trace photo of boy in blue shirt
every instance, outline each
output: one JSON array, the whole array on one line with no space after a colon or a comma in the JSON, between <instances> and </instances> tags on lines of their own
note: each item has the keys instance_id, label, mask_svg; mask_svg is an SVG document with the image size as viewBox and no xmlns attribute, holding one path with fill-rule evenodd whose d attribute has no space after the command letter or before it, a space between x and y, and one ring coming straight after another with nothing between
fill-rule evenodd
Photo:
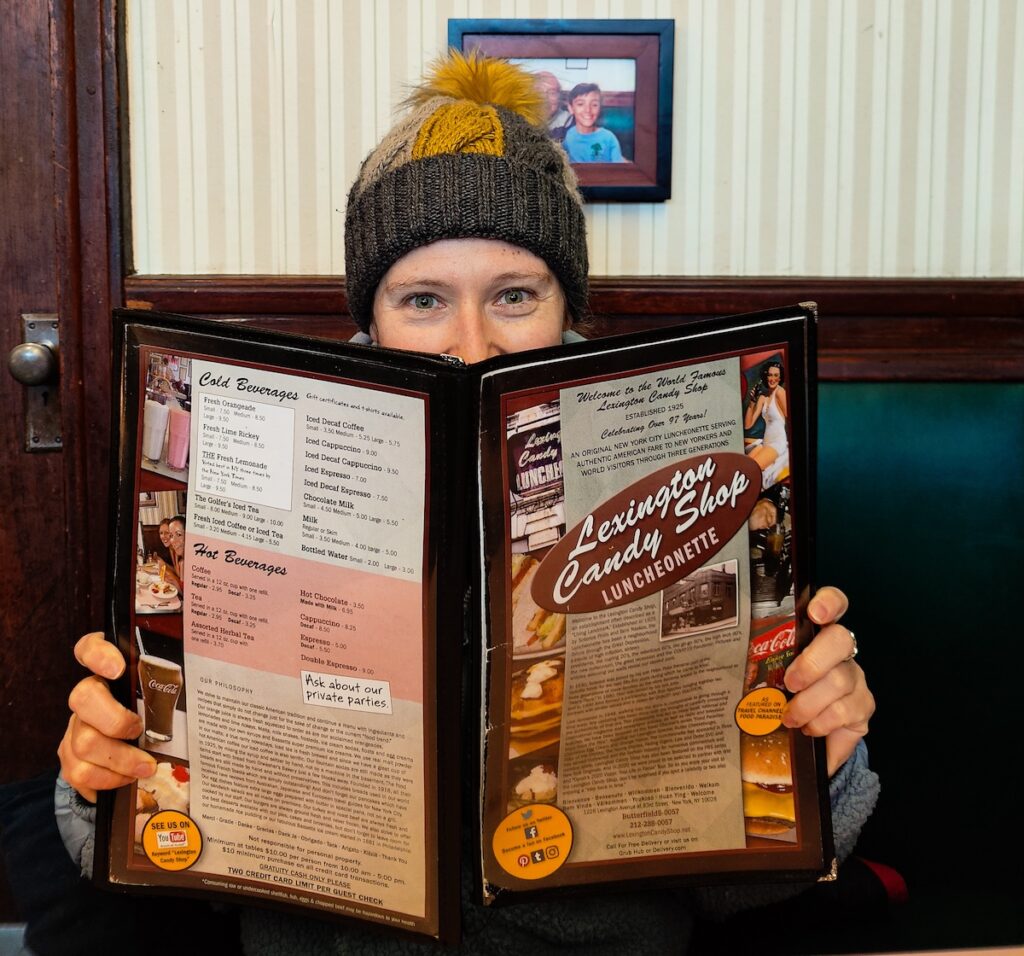
<instances>
[{"instance_id":1,"label":"photo of boy in blue shirt","mask_svg":"<svg viewBox=\"0 0 1024 956\"><path fill-rule=\"evenodd\" d=\"M601 163L624 162L618 138L606 128L598 125L602 104L600 87L593 83L580 83L573 88L568 97L568 109L574 123L567 128L563 143L572 163Z\"/></svg>"}]
</instances>

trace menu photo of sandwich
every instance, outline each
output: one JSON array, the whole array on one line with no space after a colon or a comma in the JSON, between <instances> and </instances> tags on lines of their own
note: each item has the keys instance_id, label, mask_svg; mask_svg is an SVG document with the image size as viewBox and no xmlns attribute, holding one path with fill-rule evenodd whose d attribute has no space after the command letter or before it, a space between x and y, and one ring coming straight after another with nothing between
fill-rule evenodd
<instances>
[{"instance_id":1,"label":"menu photo of sandwich","mask_svg":"<svg viewBox=\"0 0 1024 956\"><path fill-rule=\"evenodd\" d=\"M518 553L512 555L511 567L512 581L511 635L513 646L512 653L515 658L544 656L550 651L564 647L567 615L540 608L533 599L531 589L534 576L540 565L538 558L530 554Z\"/></svg>"},{"instance_id":2,"label":"menu photo of sandwich","mask_svg":"<svg viewBox=\"0 0 1024 956\"><path fill-rule=\"evenodd\" d=\"M513 672L511 680L509 737L509 757L514 758L552 747L560 741L564 684L564 656L551 656L528 664Z\"/></svg>"},{"instance_id":3,"label":"menu photo of sandwich","mask_svg":"<svg viewBox=\"0 0 1024 956\"><path fill-rule=\"evenodd\" d=\"M763 736L757 736L741 733L741 771L745 829L746 835L795 842L795 811L793 777L789 731L783 727Z\"/></svg>"}]
</instances>

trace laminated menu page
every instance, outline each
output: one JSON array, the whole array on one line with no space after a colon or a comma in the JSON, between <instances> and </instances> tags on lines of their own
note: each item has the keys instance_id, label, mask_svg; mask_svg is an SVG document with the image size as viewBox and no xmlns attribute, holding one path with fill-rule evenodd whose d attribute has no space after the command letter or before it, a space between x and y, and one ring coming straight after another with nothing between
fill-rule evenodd
<instances>
[{"instance_id":1,"label":"laminated menu page","mask_svg":"<svg viewBox=\"0 0 1024 956\"><path fill-rule=\"evenodd\" d=\"M518 900L593 884L736 879L807 879L829 872L832 852L822 747L781 726L784 668L811 634L801 608L809 585L813 506L808 449L813 432L813 310L796 308L505 356L467 367L453 359L313 339L152 312L115 313L119 373L109 633L130 664L114 691L144 719L138 744L158 762L154 776L102 797L95 876L105 887L218 898L277 907L450 942L459 936L460 861L478 884L471 906Z\"/></svg>"},{"instance_id":2,"label":"laminated menu page","mask_svg":"<svg viewBox=\"0 0 1024 956\"><path fill-rule=\"evenodd\" d=\"M459 788L442 795L444 781L458 778L457 743L445 733L459 722L461 627L437 625L463 619L462 516L447 517L441 488L462 497L459 477L451 472L455 438L451 390L437 385L438 359L408 356L400 369L380 350L324 344L150 313L117 313L120 381L110 631L130 663L117 691L145 722L138 744L157 760L156 774L112 796L100 817L97 875L103 883L295 907L439 938L457 933L457 898L445 890L458 880Z\"/></svg>"},{"instance_id":3,"label":"laminated menu page","mask_svg":"<svg viewBox=\"0 0 1024 956\"><path fill-rule=\"evenodd\" d=\"M483 373L481 411L482 559L488 568L482 628L487 645L483 692L480 859L482 902L493 903L568 886L661 879L676 882L807 879L832 872L831 830L820 745L782 725L785 669L811 635L803 610L811 578L813 499L809 453L813 431L814 316L810 309L794 308L657 333L604 340L601 351L579 355L568 349L546 360L543 378L529 359Z\"/></svg>"}]
</instances>

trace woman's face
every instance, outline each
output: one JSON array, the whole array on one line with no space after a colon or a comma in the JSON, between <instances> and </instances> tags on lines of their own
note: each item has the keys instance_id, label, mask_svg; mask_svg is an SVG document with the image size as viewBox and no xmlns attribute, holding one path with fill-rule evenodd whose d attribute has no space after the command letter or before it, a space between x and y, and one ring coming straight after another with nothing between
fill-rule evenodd
<instances>
[{"instance_id":1,"label":"woman's face","mask_svg":"<svg viewBox=\"0 0 1024 956\"><path fill-rule=\"evenodd\" d=\"M781 375L780 369L776 366L770 366L767 370L766 376L768 385L771 390L777 388L780 383Z\"/></svg>"},{"instance_id":2,"label":"woman's face","mask_svg":"<svg viewBox=\"0 0 1024 956\"><path fill-rule=\"evenodd\" d=\"M170 541L170 534L169 523L165 522L159 525L158 532L159 537L164 547L169 547Z\"/></svg>"},{"instance_id":3,"label":"woman's face","mask_svg":"<svg viewBox=\"0 0 1024 956\"><path fill-rule=\"evenodd\" d=\"M171 521L169 527L169 545L173 552L179 557L183 556L184 552L185 532L185 528L182 522L178 521Z\"/></svg>"},{"instance_id":4,"label":"woman's face","mask_svg":"<svg viewBox=\"0 0 1024 956\"><path fill-rule=\"evenodd\" d=\"M440 241L415 249L392 265L375 291L370 336L384 347L458 356L469 364L494 356L559 344L563 329L567 326L565 300L560 284L543 260L520 247L496 240L465 238Z\"/></svg>"},{"instance_id":5,"label":"woman's face","mask_svg":"<svg viewBox=\"0 0 1024 956\"><path fill-rule=\"evenodd\" d=\"M595 91L578 96L572 100L569 109L575 120L577 128L583 132L592 131L596 126L601 110L601 98L599 93Z\"/></svg>"}]
</instances>

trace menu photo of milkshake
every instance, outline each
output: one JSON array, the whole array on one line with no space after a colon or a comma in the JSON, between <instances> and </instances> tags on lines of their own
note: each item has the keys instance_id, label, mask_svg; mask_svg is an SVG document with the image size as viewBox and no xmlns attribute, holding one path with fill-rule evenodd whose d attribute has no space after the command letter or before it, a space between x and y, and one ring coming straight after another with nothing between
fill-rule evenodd
<instances>
[{"instance_id":1,"label":"menu photo of milkshake","mask_svg":"<svg viewBox=\"0 0 1024 956\"><path fill-rule=\"evenodd\" d=\"M146 375L143 423L141 468L186 482L191 438L191 378L190 359L185 355L150 353Z\"/></svg>"}]
</instances>

